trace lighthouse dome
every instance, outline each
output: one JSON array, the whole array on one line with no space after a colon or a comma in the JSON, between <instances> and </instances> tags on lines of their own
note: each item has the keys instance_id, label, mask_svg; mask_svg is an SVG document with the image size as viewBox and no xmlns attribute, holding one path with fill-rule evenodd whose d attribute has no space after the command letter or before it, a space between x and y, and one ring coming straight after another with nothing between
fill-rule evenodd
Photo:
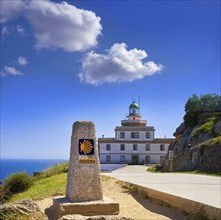
<instances>
[{"instance_id":1,"label":"lighthouse dome","mask_svg":"<svg viewBox=\"0 0 221 220\"><path fill-rule=\"evenodd\" d=\"M130 103L129 110L129 115L132 116L133 115L134 116L138 116L139 114L139 109L140 111L139 105L135 102L133 101L131 105Z\"/></svg>"},{"instance_id":2,"label":"lighthouse dome","mask_svg":"<svg viewBox=\"0 0 221 220\"><path fill-rule=\"evenodd\" d=\"M133 101L131 105L130 103L129 109L139 109L139 105L135 102Z\"/></svg>"}]
</instances>

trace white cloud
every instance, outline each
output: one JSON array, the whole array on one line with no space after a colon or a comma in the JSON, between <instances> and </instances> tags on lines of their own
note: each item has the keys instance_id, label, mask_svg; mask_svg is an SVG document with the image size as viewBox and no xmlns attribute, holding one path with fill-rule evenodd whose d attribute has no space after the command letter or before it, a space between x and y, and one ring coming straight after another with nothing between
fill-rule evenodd
<instances>
[{"instance_id":1,"label":"white cloud","mask_svg":"<svg viewBox=\"0 0 221 220\"><path fill-rule=\"evenodd\" d=\"M134 49L130 50L127 50L127 45L124 43L116 43L108 50L106 54L99 54L92 51L86 54L87 55L83 58L81 72L79 73L79 77L81 81L89 84L98 85L108 82L108 83L117 82L130 82L135 80L140 79L153 74L162 70L163 68L162 64L157 64L152 61L143 62L141 61L149 55L143 50Z\"/></svg>"},{"instance_id":2,"label":"white cloud","mask_svg":"<svg viewBox=\"0 0 221 220\"><path fill-rule=\"evenodd\" d=\"M24 66L28 64L28 62L26 58L21 56L19 56L17 62L19 65Z\"/></svg>"},{"instance_id":3,"label":"white cloud","mask_svg":"<svg viewBox=\"0 0 221 220\"><path fill-rule=\"evenodd\" d=\"M1 76L6 76L11 75L15 76L20 75L24 75L22 72L13 67L7 66L5 66L3 71L1 72L0 73Z\"/></svg>"},{"instance_id":4,"label":"white cloud","mask_svg":"<svg viewBox=\"0 0 221 220\"><path fill-rule=\"evenodd\" d=\"M36 47L39 48L53 48L55 49L60 48L68 52L79 51L87 49L97 44L97 38L101 33L102 27L100 23L100 17L97 17L96 14L90 11L76 8L76 7L65 2L60 3L56 3L49 1L31 1L26 12L26 16L34 28L35 29Z\"/></svg>"},{"instance_id":5,"label":"white cloud","mask_svg":"<svg viewBox=\"0 0 221 220\"><path fill-rule=\"evenodd\" d=\"M0 13L1 17L1 22L6 22L11 19L18 17L19 15L23 15L31 24L34 28L35 31L34 35L36 40L35 46L38 48L57 49L59 48L69 52L86 50L97 45L97 38L101 33L102 27L100 22L101 18L97 16L94 12L86 10L80 9L76 7L65 2L60 3L56 3L48 0L43 0L35 1L37 0L24 1L20 0L12 1L8 1L4 0L0 1L1 11ZM16 29L18 33L23 34L24 30L21 26L17 25Z\"/></svg>"},{"instance_id":6,"label":"white cloud","mask_svg":"<svg viewBox=\"0 0 221 220\"><path fill-rule=\"evenodd\" d=\"M13 19L21 15L22 11L24 11L26 6L26 2L21 0L16 0L12 1L6 0L1 0L0 3L1 10L0 11L0 21L1 23L6 22L9 20Z\"/></svg>"}]
</instances>

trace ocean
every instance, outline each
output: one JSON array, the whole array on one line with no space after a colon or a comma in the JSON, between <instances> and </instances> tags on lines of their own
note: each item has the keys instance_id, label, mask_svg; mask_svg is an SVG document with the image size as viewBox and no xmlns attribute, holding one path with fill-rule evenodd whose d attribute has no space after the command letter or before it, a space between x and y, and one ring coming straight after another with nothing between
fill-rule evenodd
<instances>
[{"instance_id":1,"label":"ocean","mask_svg":"<svg viewBox=\"0 0 221 220\"><path fill-rule=\"evenodd\" d=\"M4 180L11 174L17 172L21 172L25 171L27 174L32 175L34 171L35 172L39 172L42 171L48 167L56 164L59 163L67 161L68 160L56 159L1 159L0 162L0 180Z\"/></svg>"}]
</instances>

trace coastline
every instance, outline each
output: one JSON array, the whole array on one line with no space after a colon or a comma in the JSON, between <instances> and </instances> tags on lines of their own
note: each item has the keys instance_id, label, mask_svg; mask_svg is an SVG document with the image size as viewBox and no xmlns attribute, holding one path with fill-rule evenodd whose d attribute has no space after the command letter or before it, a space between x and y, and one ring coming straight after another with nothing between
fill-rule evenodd
<instances>
[{"instance_id":1,"label":"coastline","mask_svg":"<svg viewBox=\"0 0 221 220\"><path fill-rule=\"evenodd\" d=\"M25 172L29 175L33 175L34 172L40 172L49 167L62 162L69 161L66 159L1 159L0 162L0 180L3 181L7 178L10 174L18 172Z\"/></svg>"}]
</instances>

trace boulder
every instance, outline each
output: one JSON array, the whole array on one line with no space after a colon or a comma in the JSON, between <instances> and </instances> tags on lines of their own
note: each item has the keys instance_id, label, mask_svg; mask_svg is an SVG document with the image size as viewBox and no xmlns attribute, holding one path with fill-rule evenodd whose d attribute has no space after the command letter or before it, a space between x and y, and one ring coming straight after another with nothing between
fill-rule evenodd
<instances>
[{"instance_id":1,"label":"boulder","mask_svg":"<svg viewBox=\"0 0 221 220\"><path fill-rule=\"evenodd\" d=\"M187 127L186 126L184 122L180 124L180 125L176 130L173 135L176 137L177 137L183 134Z\"/></svg>"},{"instance_id":2,"label":"boulder","mask_svg":"<svg viewBox=\"0 0 221 220\"><path fill-rule=\"evenodd\" d=\"M26 199L20 201L0 206L0 220L13 220L17 219L22 220L34 220L32 219L39 220L48 220L47 216L42 213L38 205L35 203L30 199Z\"/></svg>"},{"instance_id":3,"label":"boulder","mask_svg":"<svg viewBox=\"0 0 221 220\"><path fill-rule=\"evenodd\" d=\"M60 220L134 220L134 219L122 216L116 215L110 215L94 216L90 216L74 215L66 215L59 219Z\"/></svg>"}]
</instances>

